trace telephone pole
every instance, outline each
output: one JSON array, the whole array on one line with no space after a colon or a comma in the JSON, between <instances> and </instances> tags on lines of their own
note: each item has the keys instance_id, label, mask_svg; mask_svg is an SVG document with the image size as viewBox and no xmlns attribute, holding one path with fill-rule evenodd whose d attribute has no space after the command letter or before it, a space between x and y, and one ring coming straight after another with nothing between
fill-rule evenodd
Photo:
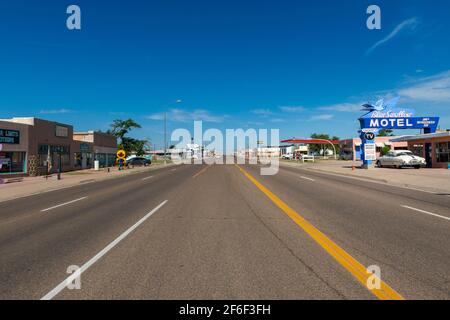
<instances>
[{"instance_id":1,"label":"telephone pole","mask_svg":"<svg viewBox=\"0 0 450 320\"><path fill-rule=\"evenodd\" d=\"M166 152L167 150L167 112L164 112L164 163L166 166L167 162Z\"/></svg>"}]
</instances>

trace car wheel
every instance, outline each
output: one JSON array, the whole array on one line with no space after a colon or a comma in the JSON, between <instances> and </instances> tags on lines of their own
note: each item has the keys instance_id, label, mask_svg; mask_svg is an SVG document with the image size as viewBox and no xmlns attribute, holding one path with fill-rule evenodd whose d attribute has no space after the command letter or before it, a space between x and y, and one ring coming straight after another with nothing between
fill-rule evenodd
<instances>
[{"instance_id":1,"label":"car wheel","mask_svg":"<svg viewBox=\"0 0 450 320\"><path fill-rule=\"evenodd\" d=\"M380 161L377 161L376 163L377 167L382 168L383 167Z\"/></svg>"},{"instance_id":2,"label":"car wheel","mask_svg":"<svg viewBox=\"0 0 450 320\"><path fill-rule=\"evenodd\" d=\"M401 169L404 168L400 165L396 166L397 169Z\"/></svg>"},{"instance_id":3,"label":"car wheel","mask_svg":"<svg viewBox=\"0 0 450 320\"><path fill-rule=\"evenodd\" d=\"M420 169L422 167L418 166L413 167L416 169Z\"/></svg>"}]
</instances>

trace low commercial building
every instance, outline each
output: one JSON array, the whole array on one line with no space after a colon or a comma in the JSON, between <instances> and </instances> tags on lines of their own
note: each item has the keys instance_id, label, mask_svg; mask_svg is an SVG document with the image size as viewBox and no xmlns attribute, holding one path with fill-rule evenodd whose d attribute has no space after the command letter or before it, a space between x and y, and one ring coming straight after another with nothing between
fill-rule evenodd
<instances>
[{"instance_id":1,"label":"low commercial building","mask_svg":"<svg viewBox=\"0 0 450 320\"><path fill-rule=\"evenodd\" d=\"M431 168L449 168L450 164L450 131L440 132L429 134L423 134L412 136L406 136L397 138L392 141L399 142L407 144L408 149L418 156L425 158L427 163L427 166Z\"/></svg>"},{"instance_id":2,"label":"low commercial building","mask_svg":"<svg viewBox=\"0 0 450 320\"><path fill-rule=\"evenodd\" d=\"M360 138L352 138L354 139L339 140L340 154L340 158L347 160L352 160L354 161L361 160L361 143L362 143ZM377 157L381 156L382 149L387 146L392 150L407 150L409 145L405 142L399 141L394 141L397 137L376 137L375 140Z\"/></svg>"},{"instance_id":3,"label":"low commercial building","mask_svg":"<svg viewBox=\"0 0 450 320\"><path fill-rule=\"evenodd\" d=\"M50 173L69 171L93 167L93 159L100 158L102 154L115 155L117 145L115 137L101 133L89 132L93 139L83 141L74 139L73 126L31 117L29 118L0 119L0 176L3 177L28 175L33 176L43 175ZM114 162L106 161L105 166Z\"/></svg>"},{"instance_id":4,"label":"low commercial building","mask_svg":"<svg viewBox=\"0 0 450 320\"><path fill-rule=\"evenodd\" d=\"M75 165L84 168L92 167L92 161L99 161L100 167L114 166L116 160L117 144L117 140L115 136L101 132L90 131L86 132L77 132L72 135L75 142L76 148L80 152L75 153L76 161Z\"/></svg>"}]
</instances>

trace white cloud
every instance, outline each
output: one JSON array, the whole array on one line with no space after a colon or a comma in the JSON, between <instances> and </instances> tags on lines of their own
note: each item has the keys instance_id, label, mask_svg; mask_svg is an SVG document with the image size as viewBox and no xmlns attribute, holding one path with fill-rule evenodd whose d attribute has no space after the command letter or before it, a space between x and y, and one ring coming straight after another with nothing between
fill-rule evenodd
<instances>
[{"instance_id":1,"label":"white cloud","mask_svg":"<svg viewBox=\"0 0 450 320\"><path fill-rule=\"evenodd\" d=\"M285 120L281 118L275 118L268 120L273 123L278 123L285 122Z\"/></svg>"},{"instance_id":2,"label":"white cloud","mask_svg":"<svg viewBox=\"0 0 450 320\"><path fill-rule=\"evenodd\" d=\"M61 114L74 113L75 111L69 109L65 109L63 108L61 109L43 110L40 111L40 114Z\"/></svg>"},{"instance_id":3,"label":"white cloud","mask_svg":"<svg viewBox=\"0 0 450 320\"><path fill-rule=\"evenodd\" d=\"M320 115L313 116L308 120L313 121L325 121L332 120L334 117L334 115L330 114L322 114Z\"/></svg>"},{"instance_id":4,"label":"white cloud","mask_svg":"<svg viewBox=\"0 0 450 320\"><path fill-rule=\"evenodd\" d=\"M255 109L251 111L254 114L261 116L268 116L273 114L273 112L271 110L267 109Z\"/></svg>"},{"instance_id":5,"label":"white cloud","mask_svg":"<svg viewBox=\"0 0 450 320\"><path fill-rule=\"evenodd\" d=\"M362 106L365 103L363 102L359 103L344 103L336 104L328 106L324 106L317 109L321 110L324 110L342 112L361 112Z\"/></svg>"},{"instance_id":6,"label":"white cloud","mask_svg":"<svg viewBox=\"0 0 450 320\"><path fill-rule=\"evenodd\" d=\"M167 113L167 121L184 122L188 122L195 121L199 120L207 122L212 122L216 123L223 122L227 116L218 116L212 115L209 111L201 109L197 109L192 111L183 110L173 108L175 109L170 109ZM164 113L157 113L147 116L147 119L154 120L164 120Z\"/></svg>"},{"instance_id":7,"label":"white cloud","mask_svg":"<svg viewBox=\"0 0 450 320\"><path fill-rule=\"evenodd\" d=\"M367 50L366 55L368 55L373 52L376 48L385 43L389 41L395 37L404 30L413 30L417 27L418 23L418 19L415 17L406 20L401 23L395 27L393 31L387 36L381 40L375 43L372 47Z\"/></svg>"},{"instance_id":8,"label":"white cloud","mask_svg":"<svg viewBox=\"0 0 450 320\"><path fill-rule=\"evenodd\" d=\"M300 106L280 106L279 109L284 112L293 113L297 113L302 112L306 110L304 107Z\"/></svg>"},{"instance_id":9,"label":"white cloud","mask_svg":"<svg viewBox=\"0 0 450 320\"><path fill-rule=\"evenodd\" d=\"M437 75L422 79L417 81L411 85L407 87L400 89L397 91L400 96L413 100L417 100L437 103L442 102L446 103L450 102L450 71L448 71Z\"/></svg>"}]
</instances>

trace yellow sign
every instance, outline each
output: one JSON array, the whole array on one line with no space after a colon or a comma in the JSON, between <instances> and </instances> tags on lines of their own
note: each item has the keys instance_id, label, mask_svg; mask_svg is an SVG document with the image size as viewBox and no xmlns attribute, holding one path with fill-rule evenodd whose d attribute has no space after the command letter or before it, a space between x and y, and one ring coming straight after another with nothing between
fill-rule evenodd
<instances>
[{"instance_id":1,"label":"yellow sign","mask_svg":"<svg viewBox=\"0 0 450 320\"><path fill-rule=\"evenodd\" d=\"M116 155L118 155L116 156L120 159L125 159L126 155L126 152L123 150L119 150Z\"/></svg>"}]
</instances>

